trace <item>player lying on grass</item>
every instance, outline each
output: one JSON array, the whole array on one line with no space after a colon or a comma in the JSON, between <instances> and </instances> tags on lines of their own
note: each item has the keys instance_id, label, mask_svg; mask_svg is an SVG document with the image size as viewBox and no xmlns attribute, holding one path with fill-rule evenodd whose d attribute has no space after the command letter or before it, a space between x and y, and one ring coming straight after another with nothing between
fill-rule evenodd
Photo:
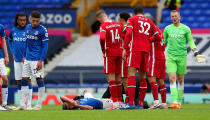
<instances>
[{"instance_id":1,"label":"player lying on grass","mask_svg":"<svg viewBox=\"0 0 210 120\"><path fill-rule=\"evenodd\" d=\"M64 111L65 110L80 110L78 109L86 110L101 109L106 109L110 107L113 103L112 100L108 99L104 99L88 98L84 98L76 100L70 99L64 96L61 96L60 98L63 103L62 107Z\"/></svg>"}]
</instances>

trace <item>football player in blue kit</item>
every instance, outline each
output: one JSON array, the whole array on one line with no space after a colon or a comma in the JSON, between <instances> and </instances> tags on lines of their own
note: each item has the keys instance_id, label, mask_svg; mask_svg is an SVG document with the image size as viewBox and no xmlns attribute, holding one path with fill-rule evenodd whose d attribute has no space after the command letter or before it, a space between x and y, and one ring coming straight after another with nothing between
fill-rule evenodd
<instances>
[{"instance_id":1,"label":"football player in blue kit","mask_svg":"<svg viewBox=\"0 0 210 120\"><path fill-rule=\"evenodd\" d=\"M24 13L17 13L15 17L14 27L11 30L8 39L10 50L14 60L14 65L15 79L17 82L18 89L18 93L20 100L20 105L16 110L26 109L25 101L26 103L26 99L25 96L27 96L27 105L27 109L31 109L31 97L28 97L32 95L32 85L27 83L29 82L26 80L22 80L23 66L23 62L22 60L26 44L26 35L25 37L26 31L26 27L28 18L26 14Z\"/></svg>"},{"instance_id":2,"label":"football player in blue kit","mask_svg":"<svg viewBox=\"0 0 210 120\"><path fill-rule=\"evenodd\" d=\"M76 100L70 99L64 96L61 96L60 98L63 103L62 107L64 111L65 110L77 110L81 109L86 110L101 109L106 109L110 107L113 103L112 100L108 99L104 99L88 98L84 98Z\"/></svg>"},{"instance_id":3,"label":"football player in blue kit","mask_svg":"<svg viewBox=\"0 0 210 120\"><path fill-rule=\"evenodd\" d=\"M23 79L28 81L28 83L31 83L30 76L35 77L37 82L38 88L38 100L36 106L31 110L40 110L42 107L42 102L45 90L44 79L43 80L44 74L44 60L47 53L48 47L48 39L49 41L47 29L43 26L39 24L41 16L41 15L38 11L34 11L31 13L30 20L31 24L28 24L26 27L26 47L24 52L23 63L24 61L23 70Z\"/></svg>"},{"instance_id":4,"label":"football player in blue kit","mask_svg":"<svg viewBox=\"0 0 210 120\"><path fill-rule=\"evenodd\" d=\"M2 87L2 106L0 106L0 110L10 110L15 109L15 107L7 105L8 95L8 82L7 71L6 67L9 63L9 58L8 54L6 41L5 36L6 38L4 29L3 25L0 24L0 38L2 42L2 47L4 48L0 49L0 73L2 77L3 82Z\"/></svg>"}]
</instances>

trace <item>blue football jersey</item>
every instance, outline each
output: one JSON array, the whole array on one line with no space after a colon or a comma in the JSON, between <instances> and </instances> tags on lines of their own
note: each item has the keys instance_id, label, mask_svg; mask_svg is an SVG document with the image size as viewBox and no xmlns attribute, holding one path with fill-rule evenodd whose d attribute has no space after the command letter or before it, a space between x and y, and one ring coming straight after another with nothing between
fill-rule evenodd
<instances>
[{"instance_id":1,"label":"blue football jersey","mask_svg":"<svg viewBox=\"0 0 210 120\"><path fill-rule=\"evenodd\" d=\"M26 60L33 61L37 61L42 60L43 62L47 53L48 47L48 39L49 41L47 29L43 26L42 25L38 25L36 28L32 27L32 25L30 24L26 26L26 48L24 52L24 56L26 57Z\"/></svg>"},{"instance_id":2,"label":"blue football jersey","mask_svg":"<svg viewBox=\"0 0 210 120\"><path fill-rule=\"evenodd\" d=\"M1 38L5 38L5 33L4 28L2 24L0 24L0 36ZM0 48L0 58L3 58L4 57L3 52L2 48L1 50Z\"/></svg>"},{"instance_id":3,"label":"blue football jersey","mask_svg":"<svg viewBox=\"0 0 210 120\"><path fill-rule=\"evenodd\" d=\"M11 53L14 54L15 60L17 62L22 62L22 59L24 55L24 52L26 44L26 26L25 28L21 28L21 29L17 26L18 27L13 27L10 32L8 40L9 45Z\"/></svg>"},{"instance_id":4,"label":"blue football jersey","mask_svg":"<svg viewBox=\"0 0 210 120\"><path fill-rule=\"evenodd\" d=\"M79 105L88 105L93 107L93 109L103 109L103 104L100 100L93 98L83 98L85 99L80 99L77 101L81 104Z\"/></svg>"}]
</instances>

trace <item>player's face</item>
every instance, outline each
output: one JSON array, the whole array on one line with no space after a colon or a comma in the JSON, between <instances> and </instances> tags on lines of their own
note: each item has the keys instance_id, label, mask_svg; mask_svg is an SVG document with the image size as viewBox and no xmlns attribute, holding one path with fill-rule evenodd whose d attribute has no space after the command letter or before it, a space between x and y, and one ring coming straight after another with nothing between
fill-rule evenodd
<instances>
[{"instance_id":1,"label":"player's face","mask_svg":"<svg viewBox=\"0 0 210 120\"><path fill-rule=\"evenodd\" d=\"M103 19L101 18L97 18L97 20L101 23L103 23Z\"/></svg>"},{"instance_id":2,"label":"player's face","mask_svg":"<svg viewBox=\"0 0 210 120\"><path fill-rule=\"evenodd\" d=\"M171 19L174 24L176 24L180 22L180 18L181 18L180 14L177 12L172 12L171 15Z\"/></svg>"},{"instance_id":3,"label":"player's face","mask_svg":"<svg viewBox=\"0 0 210 120\"><path fill-rule=\"evenodd\" d=\"M119 17L118 19L119 23L123 25L123 19Z\"/></svg>"},{"instance_id":4,"label":"player's face","mask_svg":"<svg viewBox=\"0 0 210 120\"><path fill-rule=\"evenodd\" d=\"M26 16L19 16L17 21L18 25L22 28L26 26L27 20Z\"/></svg>"},{"instance_id":5,"label":"player's face","mask_svg":"<svg viewBox=\"0 0 210 120\"><path fill-rule=\"evenodd\" d=\"M31 17L30 19L32 26L33 27L37 27L39 25L40 19L41 18L37 18Z\"/></svg>"}]
</instances>

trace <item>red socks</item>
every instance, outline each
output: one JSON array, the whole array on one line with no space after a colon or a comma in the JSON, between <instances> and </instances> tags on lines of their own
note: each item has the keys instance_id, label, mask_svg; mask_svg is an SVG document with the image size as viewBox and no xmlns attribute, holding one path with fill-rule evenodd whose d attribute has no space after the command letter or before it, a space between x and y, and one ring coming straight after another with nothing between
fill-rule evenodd
<instances>
[{"instance_id":1,"label":"red socks","mask_svg":"<svg viewBox=\"0 0 210 120\"><path fill-rule=\"evenodd\" d=\"M151 82L150 84L153 96L154 100L159 100L158 95L158 88L156 80L155 82Z\"/></svg>"},{"instance_id":2,"label":"red socks","mask_svg":"<svg viewBox=\"0 0 210 120\"><path fill-rule=\"evenodd\" d=\"M164 84L160 86L160 91L162 102L162 103L166 103L166 94L167 90L165 84Z\"/></svg>"},{"instance_id":3,"label":"red socks","mask_svg":"<svg viewBox=\"0 0 210 120\"><path fill-rule=\"evenodd\" d=\"M123 101L122 100L122 85L121 81L117 81L119 82L116 82L117 88L117 97L119 102Z\"/></svg>"},{"instance_id":4,"label":"red socks","mask_svg":"<svg viewBox=\"0 0 210 120\"><path fill-rule=\"evenodd\" d=\"M128 82L127 87L129 99L129 104L132 105L134 104L135 93L136 83L136 77L134 76L129 76L128 78Z\"/></svg>"},{"instance_id":5,"label":"red socks","mask_svg":"<svg viewBox=\"0 0 210 120\"><path fill-rule=\"evenodd\" d=\"M109 81L109 88L113 102L121 102L122 100L122 87L121 82L111 81Z\"/></svg>"},{"instance_id":6,"label":"red socks","mask_svg":"<svg viewBox=\"0 0 210 120\"><path fill-rule=\"evenodd\" d=\"M146 94L147 88L147 83L146 78L142 78L144 79L140 79L140 85L139 89L140 93L140 100L139 105L141 106L142 105L143 107L144 103L144 99Z\"/></svg>"},{"instance_id":7,"label":"red socks","mask_svg":"<svg viewBox=\"0 0 210 120\"><path fill-rule=\"evenodd\" d=\"M118 100L117 90L117 86L115 81L109 81L109 88L113 102L117 102Z\"/></svg>"}]
</instances>

